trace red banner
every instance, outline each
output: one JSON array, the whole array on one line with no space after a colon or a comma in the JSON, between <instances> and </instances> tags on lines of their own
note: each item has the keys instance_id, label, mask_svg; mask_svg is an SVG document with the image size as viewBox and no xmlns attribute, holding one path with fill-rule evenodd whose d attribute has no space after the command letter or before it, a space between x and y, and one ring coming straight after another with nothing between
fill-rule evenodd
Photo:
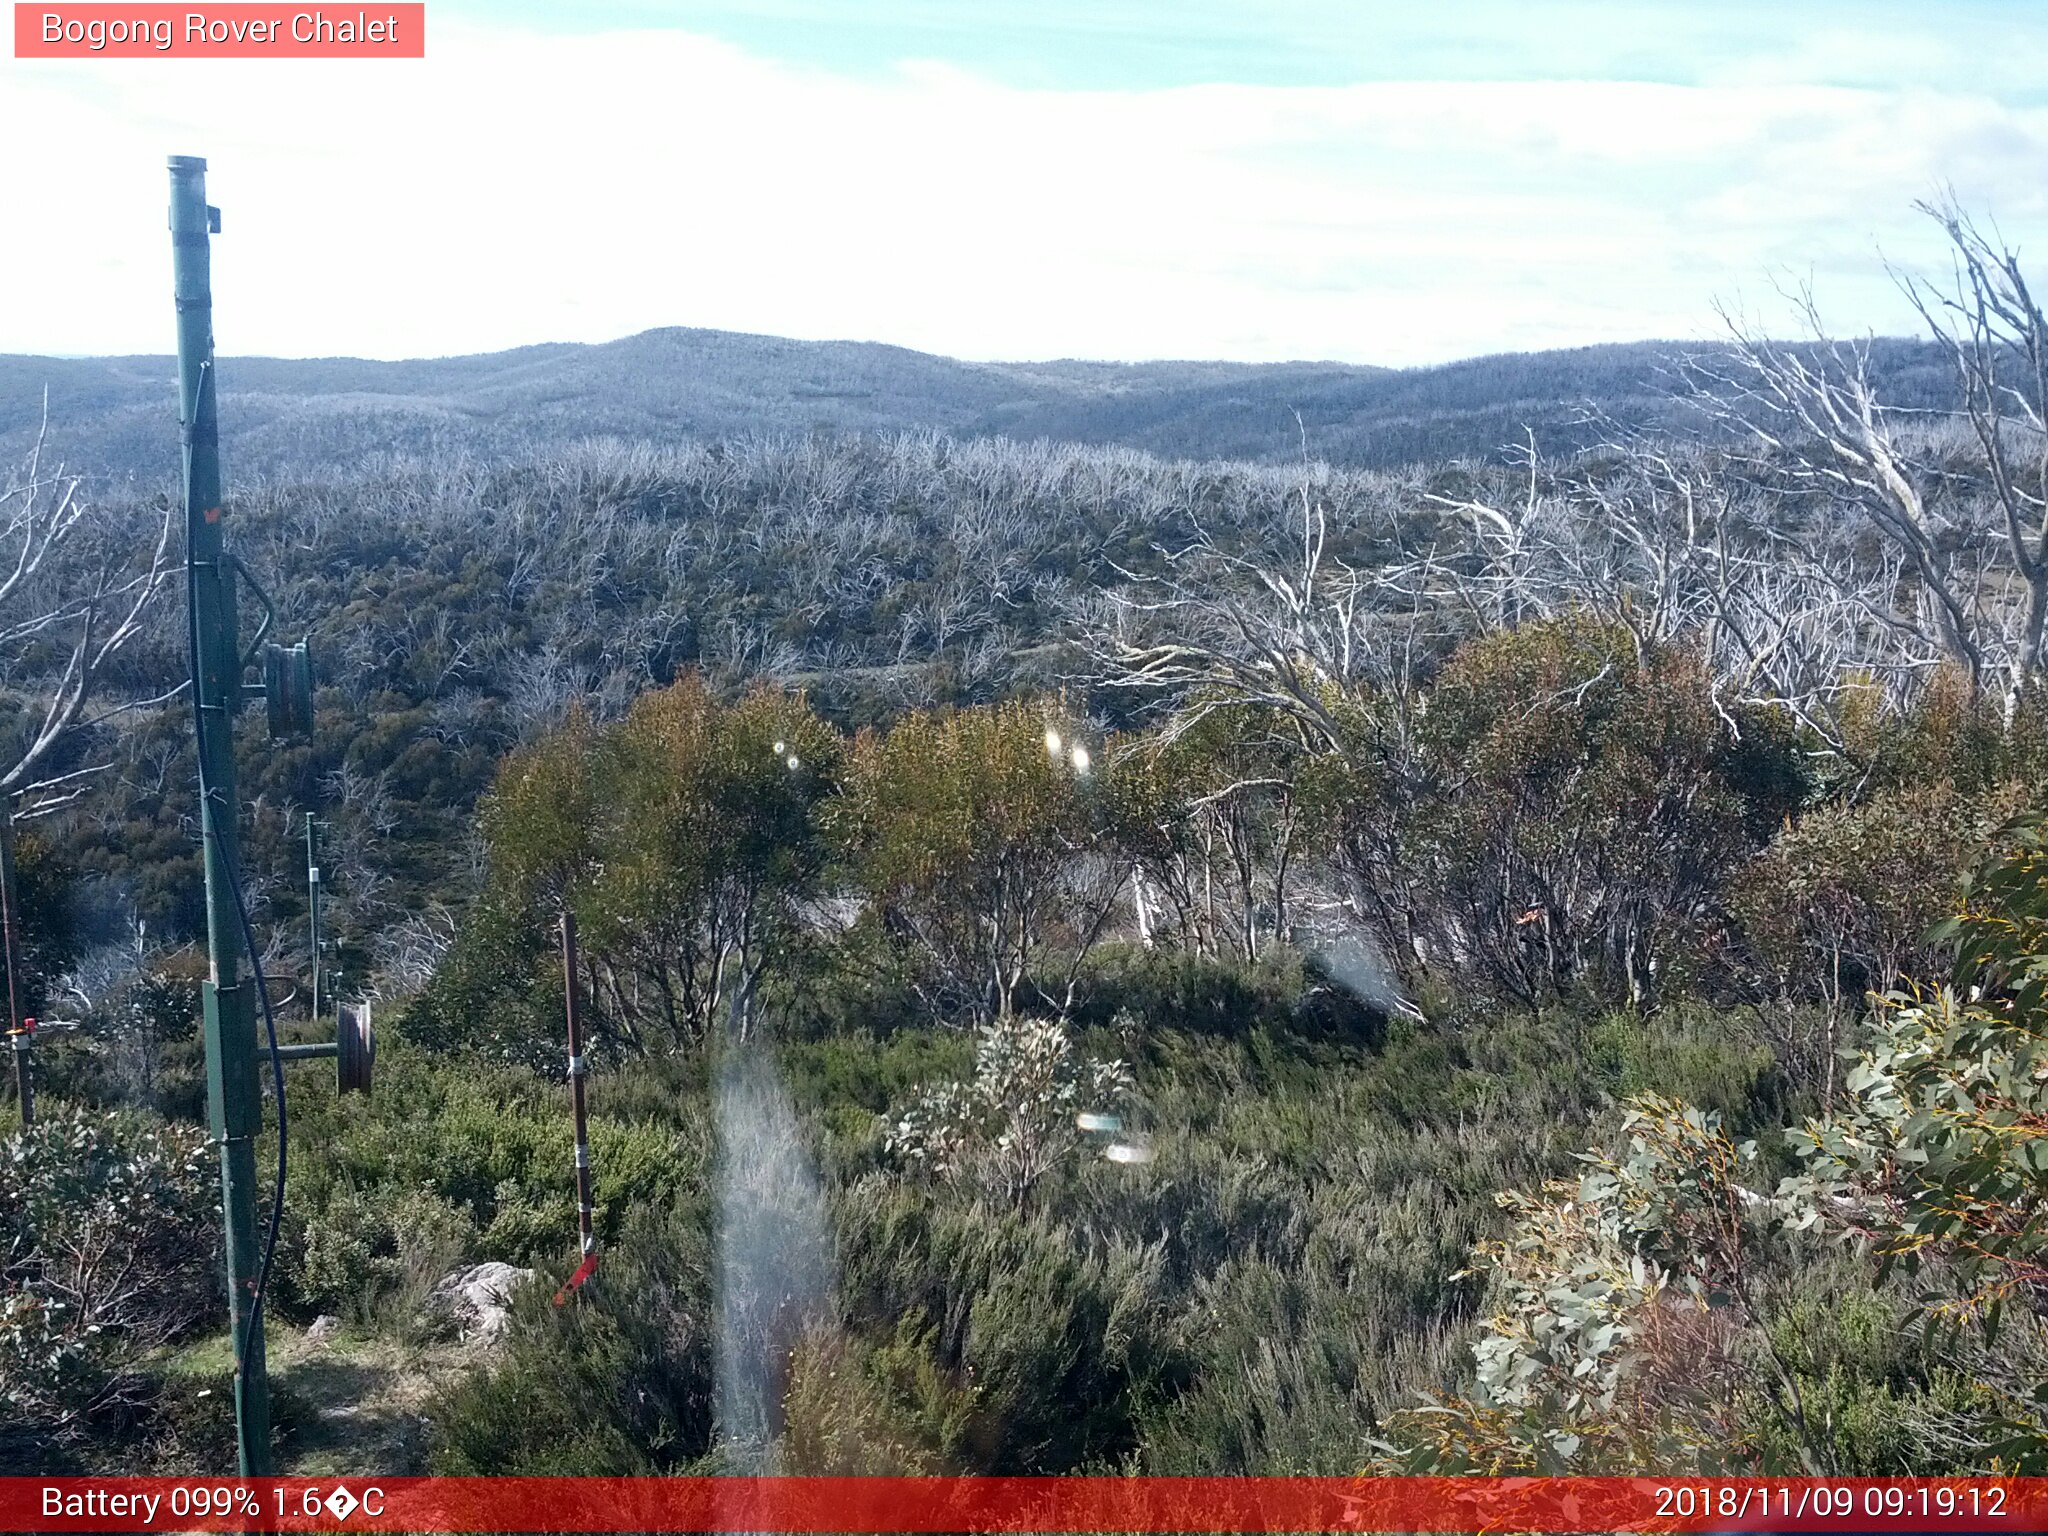
<instances>
[{"instance_id":1,"label":"red banner","mask_svg":"<svg viewBox=\"0 0 2048 1536\"><path fill-rule=\"evenodd\" d=\"M354 8L262 3L235 3L190 5L97 3L20 3L14 5L14 50L16 58L423 58L425 54L424 3L380 3Z\"/></svg>"},{"instance_id":2,"label":"red banner","mask_svg":"<svg viewBox=\"0 0 2048 1536\"><path fill-rule=\"evenodd\" d=\"M208 1531L941 1533L946 1532L1352 1533L1395 1532L1948 1532L2048 1530L2048 1479L1329 1478L697 1478L433 1479L368 1477L346 1479L0 1478L0 1529L19 1532Z\"/></svg>"}]
</instances>

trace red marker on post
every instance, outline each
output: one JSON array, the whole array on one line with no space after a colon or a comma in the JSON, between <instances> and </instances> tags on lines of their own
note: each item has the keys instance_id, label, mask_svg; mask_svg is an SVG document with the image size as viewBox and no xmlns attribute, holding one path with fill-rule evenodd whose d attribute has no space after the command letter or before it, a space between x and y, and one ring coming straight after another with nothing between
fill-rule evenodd
<instances>
[{"instance_id":1,"label":"red marker on post","mask_svg":"<svg viewBox=\"0 0 2048 1536\"><path fill-rule=\"evenodd\" d=\"M593 1249L585 1255L582 1261L562 1288L555 1293L552 1303L558 1308L566 1304L567 1298L593 1274L598 1264L598 1253Z\"/></svg>"}]
</instances>

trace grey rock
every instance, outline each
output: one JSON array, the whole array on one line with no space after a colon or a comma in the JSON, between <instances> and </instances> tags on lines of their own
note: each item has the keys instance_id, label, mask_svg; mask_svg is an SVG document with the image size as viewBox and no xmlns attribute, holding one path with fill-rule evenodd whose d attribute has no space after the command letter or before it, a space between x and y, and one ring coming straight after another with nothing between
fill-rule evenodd
<instances>
[{"instance_id":1,"label":"grey rock","mask_svg":"<svg viewBox=\"0 0 2048 1536\"><path fill-rule=\"evenodd\" d=\"M491 1343L501 1336L508 1322L511 1296L518 1287L531 1279L534 1271L497 1261L487 1261L446 1275L430 1292L430 1304L452 1318L464 1336Z\"/></svg>"}]
</instances>

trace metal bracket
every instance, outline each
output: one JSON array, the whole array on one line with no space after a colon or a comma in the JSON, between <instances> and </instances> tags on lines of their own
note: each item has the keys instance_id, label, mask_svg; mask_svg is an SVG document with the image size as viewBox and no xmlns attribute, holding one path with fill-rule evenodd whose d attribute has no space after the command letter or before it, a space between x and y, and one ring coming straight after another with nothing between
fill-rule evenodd
<instances>
[{"instance_id":1,"label":"metal bracket","mask_svg":"<svg viewBox=\"0 0 2048 1536\"><path fill-rule=\"evenodd\" d=\"M191 419L181 422L181 435L183 446L188 449L194 447L198 430L203 420L215 420L212 383L213 379L213 361L209 358L200 363ZM204 307L211 307L209 298ZM187 302L180 300L181 307ZM195 302L192 307L201 307Z\"/></svg>"},{"instance_id":2,"label":"metal bracket","mask_svg":"<svg viewBox=\"0 0 2048 1536\"><path fill-rule=\"evenodd\" d=\"M226 555L229 563L248 585L262 607L262 616L257 629L241 659L241 670L246 671L255 661L261 650L263 641L274 626L277 615L276 605L267 592L239 556L231 551Z\"/></svg>"},{"instance_id":3,"label":"metal bracket","mask_svg":"<svg viewBox=\"0 0 2048 1536\"><path fill-rule=\"evenodd\" d=\"M280 1044L277 1049L278 1058L285 1063L330 1059L336 1060L337 1088L340 1093L370 1094L375 1048L369 1003L351 1004L340 1008L336 1040L330 1041ZM270 1060L268 1046L259 1044L253 1059L259 1068Z\"/></svg>"}]
</instances>

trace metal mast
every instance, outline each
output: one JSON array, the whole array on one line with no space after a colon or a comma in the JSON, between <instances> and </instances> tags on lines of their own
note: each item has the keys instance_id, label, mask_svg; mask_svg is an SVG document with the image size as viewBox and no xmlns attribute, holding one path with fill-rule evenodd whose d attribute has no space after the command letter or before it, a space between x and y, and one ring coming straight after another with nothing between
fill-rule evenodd
<instances>
[{"instance_id":1,"label":"metal mast","mask_svg":"<svg viewBox=\"0 0 2048 1536\"><path fill-rule=\"evenodd\" d=\"M257 1297L262 1256L256 1218L255 1138L261 1126L255 999L239 971L242 945L235 883L238 851L233 725L243 696L234 571L224 538L210 287L210 235L219 231L219 213L206 204L204 158L170 157L170 223L174 260L192 678L197 726L210 974L203 991L210 1130L219 1148L226 1227L226 1261L230 1322L237 1365L234 1385L240 1472L258 1476L270 1472L267 1373Z\"/></svg>"},{"instance_id":2,"label":"metal mast","mask_svg":"<svg viewBox=\"0 0 2048 1536\"><path fill-rule=\"evenodd\" d=\"M281 1216L286 1174L284 1063L335 1058L338 1091L369 1093L375 1045L367 1004L341 1016L336 1041L279 1045L261 974L240 970L245 947L253 963L257 947L239 882L234 721L246 697L263 696L272 739L310 735L314 724L312 669L308 645L263 645L277 617L273 604L224 538L211 308L210 236L220 231L219 211L205 202L205 159L175 155L169 159L185 509L191 692L197 738L210 971L203 994L210 1127L221 1162L230 1324L237 1366L235 1381L239 1469L245 1476L270 1473L267 1377L261 1316L268 1246ZM267 1237L258 1238L254 1142L262 1126L261 1071L269 1065L278 1102L278 1165ZM238 577L262 606L265 615L245 652L236 623ZM314 823L308 818L308 849L315 924L315 986L318 978L318 880ZM258 1005L270 1027L267 1054L258 1057ZM264 682L245 685L242 675L260 658Z\"/></svg>"}]
</instances>

